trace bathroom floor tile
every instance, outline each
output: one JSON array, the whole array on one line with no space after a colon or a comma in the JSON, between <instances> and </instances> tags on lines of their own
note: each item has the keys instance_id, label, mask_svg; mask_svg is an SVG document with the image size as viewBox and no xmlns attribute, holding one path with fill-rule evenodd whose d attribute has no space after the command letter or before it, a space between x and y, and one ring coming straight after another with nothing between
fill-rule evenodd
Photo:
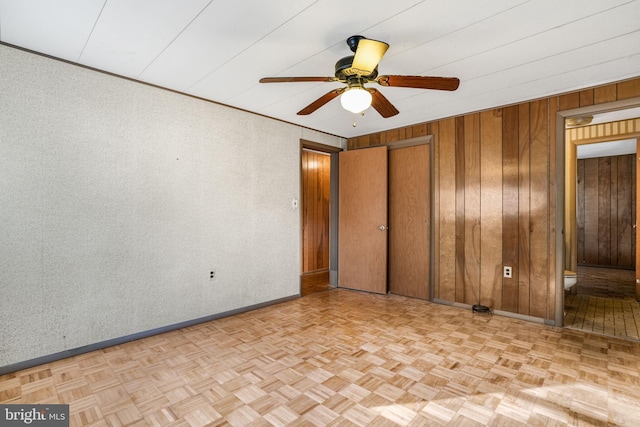
<instances>
[{"instance_id":1,"label":"bathroom floor tile","mask_svg":"<svg viewBox=\"0 0 640 427\"><path fill-rule=\"evenodd\" d=\"M631 270L625 270L579 266L577 274L577 294L573 295L569 291L565 292L565 326L569 328L629 339L640 340L640 305L635 298L635 272Z\"/></svg>"}]
</instances>

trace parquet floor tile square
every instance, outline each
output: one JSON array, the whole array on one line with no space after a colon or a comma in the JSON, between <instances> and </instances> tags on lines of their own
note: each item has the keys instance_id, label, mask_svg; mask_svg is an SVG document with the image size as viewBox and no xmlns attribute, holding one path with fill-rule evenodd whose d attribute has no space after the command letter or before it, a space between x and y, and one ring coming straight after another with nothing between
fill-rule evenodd
<instances>
[{"instance_id":1,"label":"parquet floor tile square","mask_svg":"<svg viewBox=\"0 0 640 427\"><path fill-rule=\"evenodd\" d=\"M514 426L523 425L618 426L639 424L640 414L640 342L553 327L497 316L481 316L462 309L391 295L379 295L336 289L311 294L299 299L62 360L0 377L0 403L69 403L71 426L164 426L187 427L216 426Z\"/></svg>"}]
</instances>

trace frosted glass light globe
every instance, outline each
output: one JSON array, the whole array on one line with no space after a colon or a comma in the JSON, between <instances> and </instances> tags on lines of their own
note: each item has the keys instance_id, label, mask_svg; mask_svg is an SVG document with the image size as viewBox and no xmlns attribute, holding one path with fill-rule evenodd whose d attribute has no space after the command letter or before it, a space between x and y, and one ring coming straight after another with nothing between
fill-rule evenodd
<instances>
[{"instance_id":1,"label":"frosted glass light globe","mask_svg":"<svg viewBox=\"0 0 640 427\"><path fill-rule=\"evenodd\" d=\"M347 110L353 113L359 113L367 109L371 105L372 99L372 95L367 90L357 87L359 88L352 88L347 90L342 94L340 99L342 107Z\"/></svg>"}]
</instances>

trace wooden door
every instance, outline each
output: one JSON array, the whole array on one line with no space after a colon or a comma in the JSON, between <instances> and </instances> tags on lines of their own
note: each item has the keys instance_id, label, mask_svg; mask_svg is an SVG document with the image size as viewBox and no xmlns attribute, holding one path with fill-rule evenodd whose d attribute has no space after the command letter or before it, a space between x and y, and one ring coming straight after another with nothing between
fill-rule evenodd
<instances>
[{"instance_id":1,"label":"wooden door","mask_svg":"<svg viewBox=\"0 0 640 427\"><path fill-rule=\"evenodd\" d=\"M430 145L423 144L389 151L389 271L388 275L389 292L396 294L424 299L430 299L430 230L431 226L430 187Z\"/></svg>"},{"instance_id":2,"label":"wooden door","mask_svg":"<svg viewBox=\"0 0 640 427\"><path fill-rule=\"evenodd\" d=\"M387 293L387 171L388 165L387 146L341 152L339 153L339 214L338 237L339 241L338 256L338 286L347 288L379 293Z\"/></svg>"}]
</instances>

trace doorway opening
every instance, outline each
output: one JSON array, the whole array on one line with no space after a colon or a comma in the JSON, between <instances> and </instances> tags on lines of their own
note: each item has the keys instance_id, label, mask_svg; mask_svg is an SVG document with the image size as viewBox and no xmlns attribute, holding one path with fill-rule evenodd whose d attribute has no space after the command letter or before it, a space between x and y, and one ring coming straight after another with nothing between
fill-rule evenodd
<instances>
[{"instance_id":1,"label":"doorway opening","mask_svg":"<svg viewBox=\"0 0 640 427\"><path fill-rule=\"evenodd\" d=\"M336 286L337 278L337 154L342 149L302 140L301 149L301 188L302 198L301 221L302 226L301 235L302 244L301 287L301 296L327 290Z\"/></svg>"},{"instance_id":2,"label":"doorway opening","mask_svg":"<svg viewBox=\"0 0 640 427\"><path fill-rule=\"evenodd\" d=\"M618 141L577 144L576 174L572 178L576 185L575 210L576 252L570 251L572 257L571 264L576 266L576 284L565 292L565 327L614 336L640 339L640 305L636 301L635 289L636 249L635 223L636 213L636 184L637 180L636 161L637 141L632 139Z\"/></svg>"},{"instance_id":3,"label":"doorway opening","mask_svg":"<svg viewBox=\"0 0 640 427\"><path fill-rule=\"evenodd\" d=\"M559 216L556 223L563 232L557 235L556 243L557 253L565 255L556 260L557 294L556 325L613 336L640 339L640 297L640 287L635 283L640 267L637 262L635 223L638 197L637 184L637 147L640 129L635 129L634 121L640 117L640 99L628 100L559 112L556 133L558 160L558 183L563 184L558 193ZM577 280L567 280L567 271L577 272ZM588 117L591 123L579 123ZM576 284L567 288L563 283Z\"/></svg>"}]
</instances>

